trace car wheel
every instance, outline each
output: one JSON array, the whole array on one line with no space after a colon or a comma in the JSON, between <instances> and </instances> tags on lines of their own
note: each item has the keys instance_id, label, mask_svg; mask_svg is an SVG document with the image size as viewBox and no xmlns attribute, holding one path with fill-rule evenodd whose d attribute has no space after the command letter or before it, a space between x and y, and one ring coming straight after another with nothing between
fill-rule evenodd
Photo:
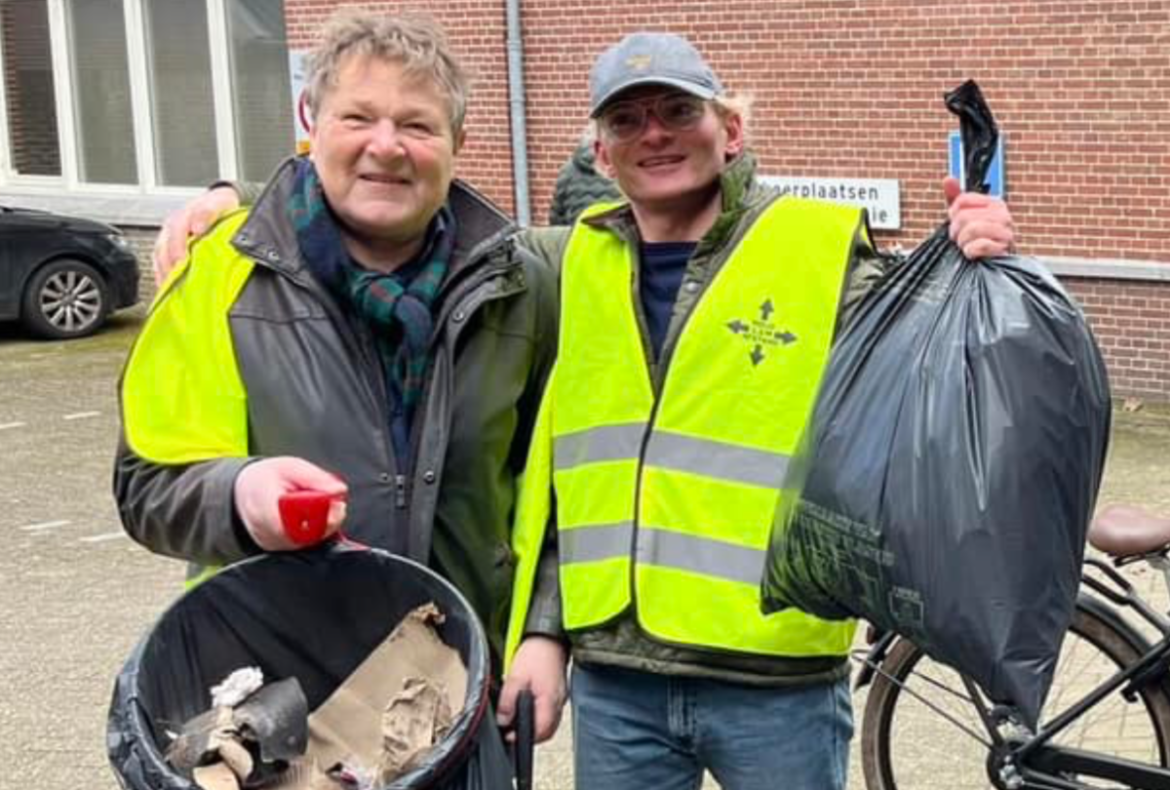
<instances>
[{"instance_id":1,"label":"car wheel","mask_svg":"<svg viewBox=\"0 0 1170 790\"><path fill-rule=\"evenodd\" d=\"M77 260L57 260L36 271L29 281L23 297L22 319L29 330L43 337L62 339L79 337L92 333L102 324L108 312L109 301L108 288L102 276L90 265Z\"/></svg>"}]
</instances>

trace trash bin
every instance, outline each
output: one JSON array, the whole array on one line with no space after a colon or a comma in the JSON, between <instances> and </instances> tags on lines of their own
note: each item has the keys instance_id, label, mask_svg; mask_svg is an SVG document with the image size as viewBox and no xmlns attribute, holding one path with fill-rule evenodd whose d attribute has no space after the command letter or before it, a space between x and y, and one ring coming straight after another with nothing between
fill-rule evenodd
<instances>
[{"instance_id":1,"label":"trash bin","mask_svg":"<svg viewBox=\"0 0 1170 790\"><path fill-rule=\"evenodd\" d=\"M412 610L432 601L446 617L437 630L442 641L458 652L467 670L467 689L462 709L456 713L451 728L416 766L383 788L434 788L438 790L502 790L513 787L513 770L490 708L491 670L486 636L470 605L453 586L420 564L376 549L352 549L335 545L310 551L264 555L232 565L182 596L165 612L133 651L116 681L108 719L107 745L110 761L123 787L135 790L192 790L192 780L173 769L163 757L167 744L184 723L211 707L210 688L239 667L258 666L269 681L297 677L311 710L317 709Z\"/></svg>"}]
</instances>

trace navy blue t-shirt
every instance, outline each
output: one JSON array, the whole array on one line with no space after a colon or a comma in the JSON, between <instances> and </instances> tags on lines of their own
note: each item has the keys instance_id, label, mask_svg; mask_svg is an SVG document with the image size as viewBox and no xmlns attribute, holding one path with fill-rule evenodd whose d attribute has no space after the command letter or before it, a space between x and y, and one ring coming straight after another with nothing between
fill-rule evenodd
<instances>
[{"instance_id":1,"label":"navy blue t-shirt","mask_svg":"<svg viewBox=\"0 0 1170 790\"><path fill-rule=\"evenodd\" d=\"M641 242L640 247L640 272L639 283L640 297L656 361L660 355L670 321L675 301L685 273L687 263L697 246L697 242Z\"/></svg>"}]
</instances>

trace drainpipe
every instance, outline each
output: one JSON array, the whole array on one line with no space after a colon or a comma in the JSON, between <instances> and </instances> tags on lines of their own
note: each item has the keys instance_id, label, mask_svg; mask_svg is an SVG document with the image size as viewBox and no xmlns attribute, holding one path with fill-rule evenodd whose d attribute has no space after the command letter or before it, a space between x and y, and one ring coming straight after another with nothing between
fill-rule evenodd
<instances>
[{"instance_id":1,"label":"drainpipe","mask_svg":"<svg viewBox=\"0 0 1170 790\"><path fill-rule=\"evenodd\" d=\"M526 227L531 224L530 201L528 174L528 163L524 76L520 8L520 0L506 0L507 51L512 158L513 166L514 198L516 209L516 220L520 226Z\"/></svg>"}]
</instances>

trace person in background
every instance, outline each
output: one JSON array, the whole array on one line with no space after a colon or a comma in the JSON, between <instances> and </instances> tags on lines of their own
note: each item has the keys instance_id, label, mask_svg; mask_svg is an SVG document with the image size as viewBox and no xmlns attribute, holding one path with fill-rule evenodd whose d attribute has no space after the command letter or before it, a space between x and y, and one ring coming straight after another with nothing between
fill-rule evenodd
<instances>
[{"instance_id":1,"label":"person in background","mask_svg":"<svg viewBox=\"0 0 1170 790\"><path fill-rule=\"evenodd\" d=\"M591 124L582 136L581 140L561 169L555 182L549 210L548 222L550 226L571 226L583 210L596 203L620 198L620 193L613 181L596 170L594 148L595 140Z\"/></svg>"}]
</instances>

